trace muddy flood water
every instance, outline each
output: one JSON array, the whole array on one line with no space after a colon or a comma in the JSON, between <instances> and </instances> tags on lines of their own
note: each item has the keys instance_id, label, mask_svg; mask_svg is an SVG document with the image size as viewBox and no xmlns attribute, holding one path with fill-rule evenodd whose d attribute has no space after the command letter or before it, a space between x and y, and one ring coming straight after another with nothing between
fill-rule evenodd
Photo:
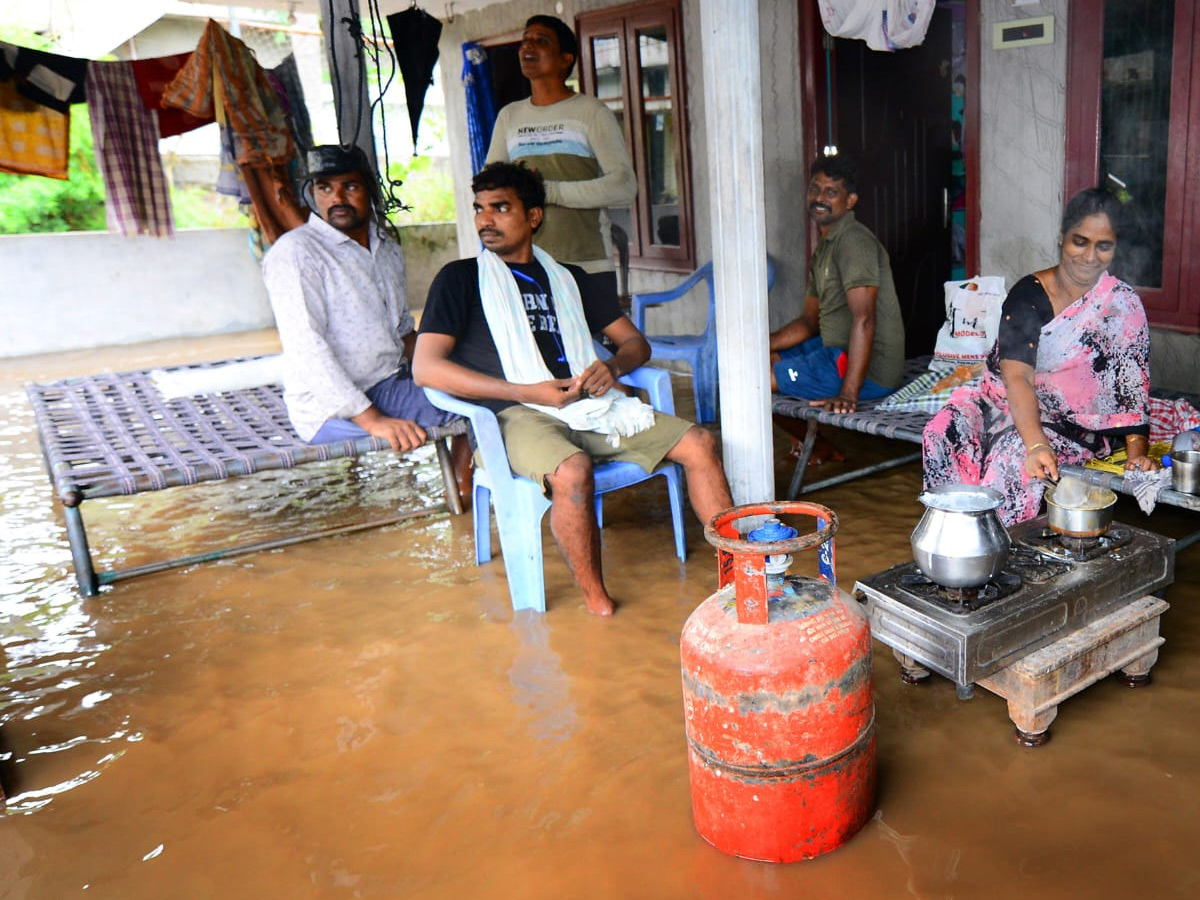
<instances>
[{"instance_id":1,"label":"muddy flood water","mask_svg":"<svg viewBox=\"0 0 1200 900\"><path fill-rule=\"evenodd\" d=\"M610 622L588 615L557 552L546 554L548 613L512 613L501 560L473 565L470 518L439 514L397 525L123 581L86 601L76 594L63 520L52 499L22 382L276 350L273 333L254 334L0 361L0 780L9 800L0 822L0 898L257 898L403 898L407 900L641 898L657 900L1048 898L1200 898L1200 546L1181 552L1162 625L1165 642L1149 688L1133 691L1108 678L1061 705L1050 744L1032 751L1015 745L1004 701L981 689L964 702L944 678L907 686L889 649L874 643L879 785L874 817L848 845L820 859L780 866L739 860L712 849L692 828L677 638L688 614L716 588L715 556L691 520L687 564L674 559L664 488L652 483L607 501L603 558L611 590L623 604ZM415 461L343 463L85 505L94 552L103 568L121 567L330 524L378 517L389 508L435 504L442 489L429 456ZM920 516L918 466L910 465L810 496L839 513L838 574L843 587L911 557L908 536ZM1200 525L1200 520L1172 509L1148 519L1123 498L1117 519L1177 537ZM884 455L880 441L834 433L836 444L856 462ZM780 490L788 477L785 442L776 438ZM691 390L677 381L681 408Z\"/></svg>"}]
</instances>

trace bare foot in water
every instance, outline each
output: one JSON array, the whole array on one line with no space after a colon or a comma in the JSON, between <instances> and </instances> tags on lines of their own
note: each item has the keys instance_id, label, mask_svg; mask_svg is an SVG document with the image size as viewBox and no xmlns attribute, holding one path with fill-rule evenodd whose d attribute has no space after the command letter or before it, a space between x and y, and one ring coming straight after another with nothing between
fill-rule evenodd
<instances>
[{"instance_id":1,"label":"bare foot in water","mask_svg":"<svg viewBox=\"0 0 1200 900\"><path fill-rule=\"evenodd\" d=\"M615 613L616 605L612 598L605 594L590 597L585 595L585 603L589 612L601 617L610 617Z\"/></svg>"}]
</instances>

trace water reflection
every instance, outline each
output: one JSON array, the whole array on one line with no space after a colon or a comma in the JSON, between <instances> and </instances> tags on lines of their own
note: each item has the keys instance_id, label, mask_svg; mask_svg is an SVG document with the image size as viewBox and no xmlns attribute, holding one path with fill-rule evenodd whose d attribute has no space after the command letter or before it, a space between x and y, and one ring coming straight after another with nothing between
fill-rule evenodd
<instances>
[{"instance_id":1,"label":"water reflection","mask_svg":"<svg viewBox=\"0 0 1200 900\"><path fill-rule=\"evenodd\" d=\"M515 705L529 712L528 726L533 737L540 741L561 742L571 738L579 725L575 706L571 699L567 677L562 668L560 657L550 646L550 632L544 615L528 610L514 612L510 627L520 642L508 672Z\"/></svg>"},{"instance_id":2,"label":"water reflection","mask_svg":"<svg viewBox=\"0 0 1200 900\"><path fill-rule=\"evenodd\" d=\"M0 754L0 775L10 816L35 814L65 794L90 783L125 754L124 745L144 739L125 714L115 720L104 709L116 692L128 693L157 672L154 661L144 661L132 684L110 690L96 682L119 677L106 657L115 644L137 639L136 620L149 612L139 601L123 607L116 597L127 593L126 583L104 589L100 597L82 601L76 592L69 548L37 446L33 417L23 390L0 391L0 643L4 692L0 718L5 743ZM432 446L400 458L381 453L358 460L335 460L298 470L269 471L229 481L89 502L83 507L97 569L123 568L226 546L387 517L395 513L438 506L443 486ZM339 725L336 742L345 751L371 738L373 724L346 718ZM368 697L376 685L366 676L356 683L355 692ZM204 613L204 618L231 612L228 607ZM249 558L238 565L251 570L257 564Z\"/></svg>"},{"instance_id":3,"label":"water reflection","mask_svg":"<svg viewBox=\"0 0 1200 900\"><path fill-rule=\"evenodd\" d=\"M915 835L905 835L885 824L882 810L877 810L873 819L873 823L880 838L892 846L905 865L908 873L905 885L907 895L924 900L952 900L954 893L931 892L917 884L923 873L931 871L940 872L943 881L953 884L957 877L957 871L961 858L961 851L956 848L945 849L943 858L932 865L920 859L920 839Z\"/></svg>"}]
</instances>

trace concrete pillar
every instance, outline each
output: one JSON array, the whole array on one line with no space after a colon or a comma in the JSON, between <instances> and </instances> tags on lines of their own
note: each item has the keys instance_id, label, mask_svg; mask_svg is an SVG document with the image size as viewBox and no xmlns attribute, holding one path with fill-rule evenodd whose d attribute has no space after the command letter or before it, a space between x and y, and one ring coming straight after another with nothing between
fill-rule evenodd
<instances>
[{"instance_id":1,"label":"concrete pillar","mask_svg":"<svg viewBox=\"0 0 1200 900\"><path fill-rule=\"evenodd\" d=\"M735 503L742 504L774 500L773 444L771 435L764 176L762 142L761 80L758 7L754 0L700 0L707 142L707 166L710 174L711 214L719 361L721 419L725 467Z\"/></svg>"},{"instance_id":2,"label":"concrete pillar","mask_svg":"<svg viewBox=\"0 0 1200 900\"><path fill-rule=\"evenodd\" d=\"M322 28L329 57L329 63L340 142L344 147L355 143L367 154L372 166L377 166L372 127L370 100L368 96L362 47L355 36L361 23L358 0L322 0L321 6ZM355 31L350 30L353 22Z\"/></svg>"}]
</instances>

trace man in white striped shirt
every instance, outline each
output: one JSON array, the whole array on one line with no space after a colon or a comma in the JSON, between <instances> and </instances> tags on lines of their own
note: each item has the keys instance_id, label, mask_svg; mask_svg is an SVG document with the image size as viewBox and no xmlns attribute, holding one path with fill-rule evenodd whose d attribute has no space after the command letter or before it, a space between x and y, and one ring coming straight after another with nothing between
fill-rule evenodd
<instances>
[{"instance_id":1,"label":"man in white striped shirt","mask_svg":"<svg viewBox=\"0 0 1200 900\"><path fill-rule=\"evenodd\" d=\"M444 423L456 417L432 406L411 379L410 362L415 339L414 320L407 303L404 258L400 246L383 227L376 176L361 149L320 145L308 153L308 174L314 211L306 224L282 235L263 259L263 273L283 347L285 400L290 420L301 438L315 444L374 436L388 441L396 451L409 451L426 442L425 426ZM465 440L458 439L454 450L461 489L469 491L469 453Z\"/></svg>"}]
</instances>

